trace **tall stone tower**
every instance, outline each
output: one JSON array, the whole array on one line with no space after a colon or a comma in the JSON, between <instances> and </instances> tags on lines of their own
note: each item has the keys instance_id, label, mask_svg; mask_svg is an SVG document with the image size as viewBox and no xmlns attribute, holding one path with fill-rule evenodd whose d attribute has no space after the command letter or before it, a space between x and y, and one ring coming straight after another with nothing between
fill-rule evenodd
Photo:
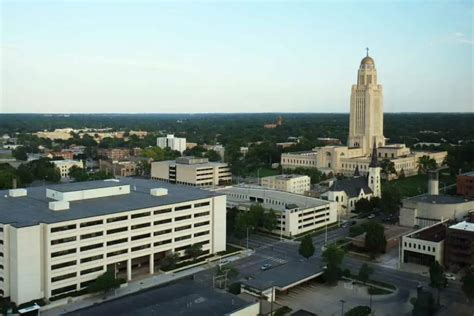
<instances>
[{"instance_id":1,"label":"tall stone tower","mask_svg":"<svg viewBox=\"0 0 474 316\"><path fill-rule=\"evenodd\" d=\"M352 86L350 106L350 120L348 144L349 147L361 147L364 155L368 156L371 151L372 143L379 147L385 145L385 138L383 134L383 101L382 86L377 83L377 73L373 59L369 56L367 48L367 56L362 59L358 72L357 84Z\"/></svg>"}]
</instances>

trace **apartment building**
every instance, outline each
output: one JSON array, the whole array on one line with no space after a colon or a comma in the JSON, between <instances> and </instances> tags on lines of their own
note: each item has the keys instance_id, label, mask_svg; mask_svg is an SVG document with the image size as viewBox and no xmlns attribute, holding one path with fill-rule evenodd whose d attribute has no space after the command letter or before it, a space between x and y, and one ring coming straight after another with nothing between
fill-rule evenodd
<instances>
[{"instance_id":1,"label":"apartment building","mask_svg":"<svg viewBox=\"0 0 474 316\"><path fill-rule=\"evenodd\" d=\"M157 146L161 148L170 148L171 150L175 150L181 152L179 153L183 153L186 149L186 138L178 138L171 134L169 134L165 137L158 137L157 140Z\"/></svg>"},{"instance_id":2,"label":"apartment building","mask_svg":"<svg viewBox=\"0 0 474 316\"><path fill-rule=\"evenodd\" d=\"M303 194L310 190L311 184L311 180L309 176L303 175L292 174L288 175L280 175L264 177L260 179L260 185L267 188L293 193L299 194Z\"/></svg>"},{"instance_id":3,"label":"apartment building","mask_svg":"<svg viewBox=\"0 0 474 316\"><path fill-rule=\"evenodd\" d=\"M103 157L104 157L110 160L115 161L127 160L130 156L130 149L126 148L98 148L97 152L98 156Z\"/></svg>"},{"instance_id":4,"label":"apartment building","mask_svg":"<svg viewBox=\"0 0 474 316\"><path fill-rule=\"evenodd\" d=\"M52 160L51 162L59 169L61 177L61 180L69 180L70 177L69 174L70 169L73 167L83 168L83 163L80 161L76 160L72 160L66 159L68 160Z\"/></svg>"},{"instance_id":5,"label":"apartment building","mask_svg":"<svg viewBox=\"0 0 474 316\"><path fill-rule=\"evenodd\" d=\"M158 180L168 181L172 183L203 187L208 186L215 186L230 183L232 179L232 175L230 169L226 163L209 162L207 158L201 158L190 156L176 158L176 161L164 161L152 162L151 167L151 178Z\"/></svg>"},{"instance_id":6,"label":"apartment building","mask_svg":"<svg viewBox=\"0 0 474 316\"><path fill-rule=\"evenodd\" d=\"M273 209L277 216L277 226L274 233L290 237L314 230L336 222L337 220L337 210L336 203L328 201L287 192L265 189L260 187L244 186L230 186L215 191L227 195L227 208L231 208L235 207L244 211L249 210L253 204L261 204L266 210Z\"/></svg>"},{"instance_id":7,"label":"apartment building","mask_svg":"<svg viewBox=\"0 0 474 316\"><path fill-rule=\"evenodd\" d=\"M95 181L0 191L0 296L7 297L18 304L41 298L46 299L66 295L85 288L107 270L115 271L116 275L129 281L137 277L154 273L160 266L162 258L173 252L183 256L186 248L193 244L201 244L205 254L213 254L225 250L226 240L226 198L224 194L148 180L125 178L121 180Z\"/></svg>"},{"instance_id":8,"label":"apartment building","mask_svg":"<svg viewBox=\"0 0 474 316\"><path fill-rule=\"evenodd\" d=\"M451 226L447 229L445 256L445 262L446 266L454 270L457 270L461 268L468 268L474 266L474 213L471 213L466 220Z\"/></svg>"}]
</instances>

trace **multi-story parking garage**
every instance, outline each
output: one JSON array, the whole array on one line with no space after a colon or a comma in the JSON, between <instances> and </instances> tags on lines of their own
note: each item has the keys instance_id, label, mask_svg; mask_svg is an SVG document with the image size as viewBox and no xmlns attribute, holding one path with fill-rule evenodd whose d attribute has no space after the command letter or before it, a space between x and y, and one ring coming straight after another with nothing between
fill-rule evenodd
<instances>
[{"instance_id":1,"label":"multi-story parking garage","mask_svg":"<svg viewBox=\"0 0 474 316\"><path fill-rule=\"evenodd\" d=\"M153 273L163 257L171 251L183 255L186 248L193 244L201 244L204 253L211 254L225 250L226 232L226 196L221 193L205 191L195 188L138 179L96 181L1 191L0 206L0 294L19 304L41 298L47 299L83 289L110 268L126 280L131 280L139 273Z\"/></svg>"}]
</instances>

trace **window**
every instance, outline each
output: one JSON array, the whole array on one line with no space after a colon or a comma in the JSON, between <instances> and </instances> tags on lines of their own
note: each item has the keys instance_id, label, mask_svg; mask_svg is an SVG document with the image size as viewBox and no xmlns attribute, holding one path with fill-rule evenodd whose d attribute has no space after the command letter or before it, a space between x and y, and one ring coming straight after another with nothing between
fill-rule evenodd
<instances>
[{"instance_id":1,"label":"window","mask_svg":"<svg viewBox=\"0 0 474 316\"><path fill-rule=\"evenodd\" d=\"M94 272L103 271L103 266L100 266L96 267L84 270L81 271L80 274L83 275L89 274Z\"/></svg>"},{"instance_id":2,"label":"window","mask_svg":"<svg viewBox=\"0 0 474 316\"><path fill-rule=\"evenodd\" d=\"M151 223L149 222L144 223L135 225L132 225L131 228L133 230L142 228L151 226Z\"/></svg>"},{"instance_id":3,"label":"window","mask_svg":"<svg viewBox=\"0 0 474 316\"><path fill-rule=\"evenodd\" d=\"M111 246L114 245L128 242L128 238L120 238L122 239L118 239L110 241L107 242L107 246Z\"/></svg>"},{"instance_id":4,"label":"window","mask_svg":"<svg viewBox=\"0 0 474 316\"><path fill-rule=\"evenodd\" d=\"M175 211L180 211L190 209L192 208L192 205L185 205L183 206L175 207Z\"/></svg>"},{"instance_id":5,"label":"window","mask_svg":"<svg viewBox=\"0 0 474 316\"><path fill-rule=\"evenodd\" d=\"M149 244L145 244L147 245L143 245L131 248L132 253L133 252L149 248L152 246Z\"/></svg>"},{"instance_id":6,"label":"window","mask_svg":"<svg viewBox=\"0 0 474 316\"><path fill-rule=\"evenodd\" d=\"M205 222L196 223L195 222L194 227L199 227L208 225L211 223L208 221L203 221Z\"/></svg>"},{"instance_id":7,"label":"window","mask_svg":"<svg viewBox=\"0 0 474 316\"><path fill-rule=\"evenodd\" d=\"M60 232L69 230L76 229L76 224L73 224L64 226L56 227L52 227L51 229L51 233Z\"/></svg>"},{"instance_id":8,"label":"window","mask_svg":"<svg viewBox=\"0 0 474 316\"><path fill-rule=\"evenodd\" d=\"M195 208L200 207L206 206L210 205L210 202L208 201L206 202L198 203L194 204L194 206Z\"/></svg>"},{"instance_id":9,"label":"window","mask_svg":"<svg viewBox=\"0 0 474 316\"><path fill-rule=\"evenodd\" d=\"M128 216L124 215L126 216L121 216L107 219L107 223L111 223L121 221L127 220L128 218Z\"/></svg>"},{"instance_id":10,"label":"window","mask_svg":"<svg viewBox=\"0 0 474 316\"><path fill-rule=\"evenodd\" d=\"M145 234L134 236L131 237L131 241L139 240L142 239L146 238L151 237L151 233L146 233L148 234Z\"/></svg>"},{"instance_id":11,"label":"window","mask_svg":"<svg viewBox=\"0 0 474 316\"><path fill-rule=\"evenodd\" d=\"M165 229L167 230L163 230L155 232L154 231L154 236L155 236L171 233L172 231L172 229Z\"/></svg>"},{"instance_id":12,"label":"window","mask_svg":"<svg viewBox=\"0 0 474 316\"><path fill-rule=\"evenodd\" d=\"M186 220L191 218L193 216L189 215L185 215L187 216L176 217L175 220L175 222L178 221Z\"/></svg>"},{"instance_id":13,"label":"window","mask_svg":"<svg viewBox=\"0 0 474 316\"><path fill-rule=\"evenodd\" d=\"M108 253L107 256L107 257L111 257L127 253L128 251L128 249L122 249L124 250L120 250Z\"/></svg>"},{"instance_id":14,"label":"window","mask_svg":"<svg viewBox=\"0 0 474 316\"><path fill-rule=\"evenodd\" d=\"M57 264L51 266L51 270L61 269L62 268L70 266L76 265L76 260L71 261Z\"/></svg>"},{"instance_id":15,"label":"window","mask_svg":"<svg viewBox=\"0 0 474 316\"><path fill-rule=\"evenodd\" d=\"M186 235L184 236L176 237L175 239L175 243L176 242L184 240L192 238L191 237L191 235Z\"/></svg>"},{"instance_id":16,"label":"window","mask_svg":"<svg viewBox=\"0 0 474 316\"><path fill-rule=\"evenodd\" d=\"M193 226L191 225L184 225L186 226L177 227L173 230L176 232L186 230L191 228Z\"/></svg>"},{"instance_id":17,"label":"window","mask_svg":"<svg viewBox=\"0 0 474 316\"><path fill-rule=\"evenodd\" d=\"M128 227L126 226L124 227L123 227L107 230L107 235L113 234L126 231L128 230Z\"/></svg>"},{"instance_id":18,"label":"window","mask_svg":"<svg viewBox=\"0 0 474 316\"><path fill-rule=\"evenodd\" d=\"M75 271L74 273L70 273L65 275L53 277L51 280L52 283L68 279L73 278L77 276L77 274Z\"/></svg>"},{"instance_id":19,"label":"window","mask_svg":"<svg viewBox=\"0 0 474 316\"><path fill-rule=\"evenodd\" d=\"M52 258L66 255L76 253L77 251L76 247L71 249L65 250L51 253L51 256Z\"/></svg>"},{"instance_id":20,"label":"window","mask_svg":"<svg viewBox=\"0 0 474 316\"><path fill-rule=\"evenodd\" d=\"M144 217L152 215L151 214L151 212L142 212L144 213L132 214L131 217L132 219Z\"/></svg>"},{"instance_id":21,"label":"window","mask_svg":"<svg viewBox=\"0 0 474 316\"><path fill-rule=\"evenodd\" d=\"M195 237L197 237L210 234L210 231L202 231L204 232L195 233L194 236Z\"/></svg>"},{"instance_id":22,"label":"window","mask_svg":"<svg viewBox=\"0 0 474 316\"><path fill-rule=\"evenodd\" d=\"M96 232L82 235L80 237L81 240L86 239L102 236L103 236L103 232L101 231Z\"/></svg>"},{"instance_id":23,"label":"window","mask_svg":"<svg viewBox=\"0 0 474 316\"><path fill-rule=\"evenodd\" d=\"M154 225L159 225L167 223L171 223L172 219L163 219L165 220L156 221L155 220Z\"/></svg>"},{"instance_id":24,"label":"window","mask_svg":"<svg viewBox=\"0 0 474 316\"><path fill-rule=\"evenodd\" d=\"M85 263L98 260L103 259L103 255L101 254L102 255L98 255L85 258L81 259L80 261L81 265L83 263Z\"/></svg>"},{"instance_id":25,"label":"window","mask_svg":"<svg viewBox=\"0 0 474 316\"><path fill-rule=\"evenodd\" d=\"M173 241L170 239L166 240L160 241L154 243L154 246L158 246L171 243Z\"/></svg>"},{"instance_id":26,"label":"window","mask_svg":"<svg viewBox=\"0 0 474 316\"><path fill-rule=\"evenodd\" d=\"M54 296L62 294L73 291L77 290L76 289L76 284L72 285L56 289L55 289L51 291L51 295Z\"/></svg>"},{"instance_id":27,"label":"window","mask_svg":"<svg viewBox=\"0 0 474 316\"><path fill-rule=\"evenodd\" d=\"M81 252L90 250L99 248L103 247L103 243L97 243L99 244L94 244L86 246L81 247L80 250Z\"/></svg>"},{"instance_id":28,"label":"window","mask_svg":"<svg viewBox=\"0 0 474 316\"><path fill-rule=\"evenodd\" d=\"M81 223L80 226L81 228L86 227L88 227L92 226L99 225L103 224L103 220L95 220L97 221L92 221Z\"/></svg>"},{"instance_id":29,"label":"window","mask_svg":"<svg viewBox=\"0 0 474 316\"><path fill-rule=\"evenodd\" d=\"M51 241L51 245L55 245L69 242L76 241L76 237L74 235L73 237L69 237L60 239L54 240Z\"/></svg>"},{"instance_id":30,"label":"window","mask_svg":"<svg viewBox=\"0 0 474 316\"><path fill-rule=\"evenodd\" d=\"M154 211L154 215L165 214L165 213L169 213L173 210L171 208L167 208L167 209L156 210Z\"/></svg>"}]
</instances>

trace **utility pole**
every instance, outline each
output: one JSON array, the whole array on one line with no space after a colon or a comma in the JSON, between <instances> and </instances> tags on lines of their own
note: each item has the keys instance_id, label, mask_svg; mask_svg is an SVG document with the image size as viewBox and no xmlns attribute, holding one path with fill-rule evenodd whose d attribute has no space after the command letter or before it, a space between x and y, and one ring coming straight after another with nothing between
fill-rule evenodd
<instances>
[{"instance_id":1,"label":"utility pole","mask_svg":"<svg viewBox=\"0 0 474 316\"><path fill-rule=\"evenodd\" d=\"M345 300L340 300L341 304L341 316L344 316L344 306Z\"/></svg>"}]
</instances>

